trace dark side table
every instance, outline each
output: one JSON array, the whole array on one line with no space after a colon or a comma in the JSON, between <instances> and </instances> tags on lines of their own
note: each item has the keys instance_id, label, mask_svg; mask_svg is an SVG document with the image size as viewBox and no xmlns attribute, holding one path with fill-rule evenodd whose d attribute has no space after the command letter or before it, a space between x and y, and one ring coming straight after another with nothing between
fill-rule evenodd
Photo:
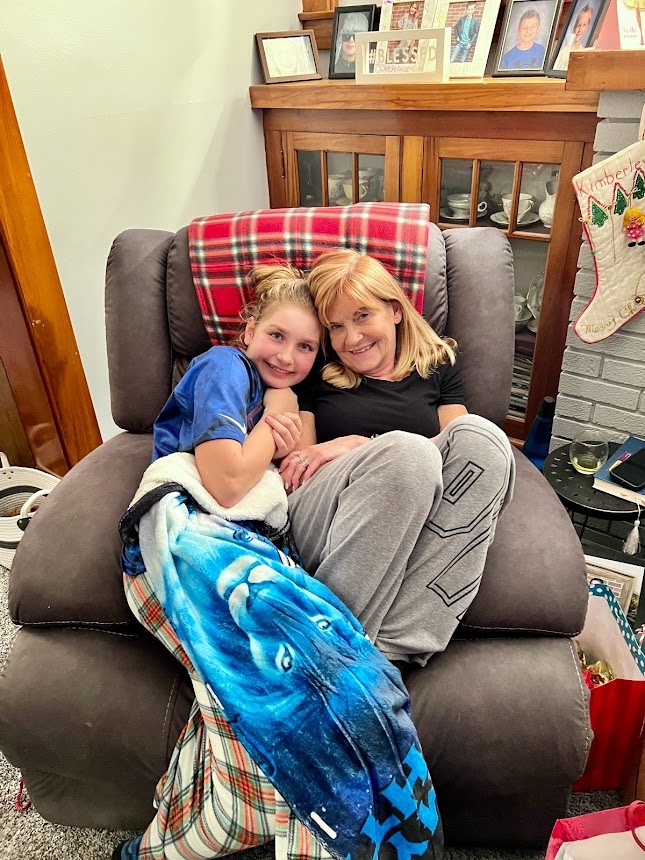
<instances>
[{"instance_id":1,"label":"dark side table","mask_svg":"<svg viewBox=\"0 0 645 860\"><path fill-rule=\"evenodd\" d=\"M572 517L575 512L584 516L580 535L582 539L589 517L607 520L634 520L638 510L635 504L593 488L593 475L584 475L575 470L569 460L569 444L556 448L549 453L544 462L543 473ZM619 447L616 443L609 442L609 460Z\"/></svg>"}]
</instances>

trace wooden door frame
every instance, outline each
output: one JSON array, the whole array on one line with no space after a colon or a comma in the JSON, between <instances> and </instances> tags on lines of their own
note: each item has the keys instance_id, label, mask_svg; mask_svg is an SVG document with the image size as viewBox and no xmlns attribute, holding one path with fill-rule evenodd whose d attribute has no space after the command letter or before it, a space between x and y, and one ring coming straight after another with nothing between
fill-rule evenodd
<instances>
[{"instance_id":1,"label":"wooden door frame","mask_svg":"<svg viewBox=\"0 0 645 860\"><path fill-rule=\"evenodd\" d=\"M72 466L101 443L101 437L76 341L12 102L2 61L0 56L0 238L6 252L25 320L29 330L34 352L56 425L67 466Z\"/></svg>"}]
</instances>

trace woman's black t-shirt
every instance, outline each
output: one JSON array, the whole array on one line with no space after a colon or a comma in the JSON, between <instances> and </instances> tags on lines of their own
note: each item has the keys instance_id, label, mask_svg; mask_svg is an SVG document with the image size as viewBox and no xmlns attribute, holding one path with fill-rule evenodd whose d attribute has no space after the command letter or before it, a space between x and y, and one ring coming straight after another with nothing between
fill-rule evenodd
<instances>
[{"instance_id":1,"label":"woman's black t-shirt","mask_svg":"<svg viewBox=\"0 0 645 860\"><path fill-rule=\"evenodd\" d=\"M299 394L300 410L314 412L317 441L322 442L352 434L370 436L394 430L402 430L419 434L429 438L439 434L438 406L452 404L464 405L464 391L458 366L447 363L437 367L428 379L424 379L415 371L406 378L397 382L368 378L364 378L356 389L338 389L321 380L319 385Z\"/></svg>"}]
</instances>

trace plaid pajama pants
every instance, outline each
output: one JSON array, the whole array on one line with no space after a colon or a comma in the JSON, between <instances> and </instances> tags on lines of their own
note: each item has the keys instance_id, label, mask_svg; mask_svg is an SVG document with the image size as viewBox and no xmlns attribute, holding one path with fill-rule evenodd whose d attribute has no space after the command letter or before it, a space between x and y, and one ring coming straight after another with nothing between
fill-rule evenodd
<instances>
[{"instance_id":1,"label":"plaid pajama pants","mask_svg":"<svg viewBox=\"0 0 645 860\"><path fill-rule=\"evenodd\" d=\"M330 860L330 854L293 814L287 804L265 777L236 737L225 718L216 696L199 678L167 618L144 572L136 577L124 576L125 591L130 608L139 620L188 670L196 694L189 719L176 744L168 769L157 785L154 802L157 813L142 838L138 851L139 860L208 860L275 840L276 860Z\"/></svg>"}]
</instances>

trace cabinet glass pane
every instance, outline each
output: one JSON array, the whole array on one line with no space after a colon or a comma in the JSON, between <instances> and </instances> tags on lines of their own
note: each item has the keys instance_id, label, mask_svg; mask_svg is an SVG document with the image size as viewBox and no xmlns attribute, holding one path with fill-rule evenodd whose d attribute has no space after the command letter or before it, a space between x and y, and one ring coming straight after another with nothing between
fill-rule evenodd
<instances>
[{"instance_id":1,"label":"cabinet glass pane","mask_svg":"<svg viewBox=\"0 0 645 860\"><path fill-rule=\"evenodd\" d=\"M323 206L322 184L321 155L320 151L306 151L298 150L297 154L299 185L299 197L301 206Z\"/></svg>"},{"instance_id":2,"label":"cabinet glass pane","mask_svg":"<svg viewBox=\"0 0 645 860\"><path fill-rule=\"evenodd\" d=\"M552 222L558 182L559 166L551 164L531 163L524 163L522 169L522 176L520 194L518 206L517 230L527 231L543 235L550 235L550 229Z\"/></svg>"},{"instance_id":3,"label":"cabinet glass pane","mask_svg":"<svg viewBox=\"0 0 645 860\"><path fill-rule=\"evenodd\" d=\"M473 163L471 159L441 159L440 204L440 210L437 221L447 223L459 223L468 224L469 218Z\"/></svg>"},{"instance_id":4,"label":"cabinet glass pane","mask_svg":"<svg viewBox=\"0 0 645 860\"><path fill-rule=\"evenodd\" d=\"M515 348L511 397L509 414L513 416L524 417L533 365L533 358L542 297L543 282L548 249L548 243L512 238L510 241L513 254L515 277Z\"/></svg>"},{"instance_id":5,"label":"cabinet glass pane","mask_svg":"<svg viewBox=\"0 0 645 860\"><path fill-rule=\"evenodd\" d=\"M346 205L352 202L352 168L353 158L351 153L341 153L331 152L327 154L328 186L329 206Z\"/></svg>"},{"instance_id":6,"label":"cabinet glass pane","mask_svg":"<svg viewBox=\"0 0 645 860\"><path fill-rule=\"evenodd\" d=\"M486 203L486 208L477 224L483 226L493 226L503 229L508 229L508 218L504 210L504 198L507 202L506 205L508 210L508 201L512 193L515 164L514 162L491 161L482 161L480 165L479 186L479 204L482 209L482 202Z\"/></svg>"},{"instance_id":7,"label":"cabinet glass pane","mask_svg":"<svg viewBox=\"0 0 645 860\"><path fill-rule=\"evenodd\" d=\"M362 154L358 156L358 198L362 201L384 201L385 156L380 155Z\"/></svg>"}]
</instances>

